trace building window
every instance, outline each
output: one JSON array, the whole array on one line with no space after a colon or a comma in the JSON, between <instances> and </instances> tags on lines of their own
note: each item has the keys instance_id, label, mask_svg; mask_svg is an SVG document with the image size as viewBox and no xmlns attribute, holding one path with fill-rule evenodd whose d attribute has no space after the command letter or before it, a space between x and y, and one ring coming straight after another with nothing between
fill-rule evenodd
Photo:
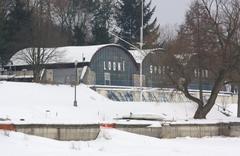
<instances>
[{"instance_id":1,"label":"building window","mask_svg":"<svg viewBox=\"0 0 240 156\"><path fill-rule=\"evenodd\" d=\"M110 73L104 73L104 84L107 85L111 85L111 78Z\"/></svg>"}]
</instances>

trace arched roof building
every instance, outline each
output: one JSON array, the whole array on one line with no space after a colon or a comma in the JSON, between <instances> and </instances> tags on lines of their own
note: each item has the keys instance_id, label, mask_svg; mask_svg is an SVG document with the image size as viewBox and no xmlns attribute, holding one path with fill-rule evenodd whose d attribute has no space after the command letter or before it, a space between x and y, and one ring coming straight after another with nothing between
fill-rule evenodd
<instances>
[{"instance_id":1,"label":"arched roof building","mask_svg":"<svg viewBox=\"0 0 240 156\"><path fill-rule=\"evenodd\" d=\"M74 79L74 72L73 70L74 66L74 62L77 61L78 63L77 67L82 70L80 72L81 77L86 76L83 67L88 67L91 74L91 77L95 77L94 84L101 85L112 85L133 86L133 75L137 73L138 67L137 63L134 58L128 50L119 45L115 44L109 44L105 45L83 46L75 46L53 48L41 49L41 51L45 51L46 55L53 53L55 56L45 62L44 69L52 69L53 75L51 79L59 79L56 83L65 83L67 79ZM22 50L18 52L11 58L12 66L15 66L19 70L25 68L29 68L29 62L26 58L31 57L32 52L37 48L28 48ZM83 76L83 70L85 75ZM71 78L65 78L69 76Z\"/></svg>"},{"instance_id":2,"label":"arched roof building","mask_svg":"<svg viewBox=\"0 0 240 156\"><path fill-rule=\"evenodd\" d=\"M172 87L171 83L167 75L170 70L171 67L169 63L168 62L167 52L166 51L162 49L157 49L159 50L152 51L145 56L142 63L143 69L143 74L145 77L145 85L146 87L165 88Z\"/></svg>"}]
</instances>

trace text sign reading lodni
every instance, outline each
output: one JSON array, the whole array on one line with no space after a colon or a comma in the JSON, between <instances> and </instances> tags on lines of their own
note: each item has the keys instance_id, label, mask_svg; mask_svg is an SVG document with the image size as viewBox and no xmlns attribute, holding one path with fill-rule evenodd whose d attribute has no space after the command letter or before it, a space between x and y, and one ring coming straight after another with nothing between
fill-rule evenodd
<instances>
[{"instance_id":1,"label":"text sign reading lodni","mask_svg":"<svg viewBox=\"0 0 240 156\"><path fill-rule=\"evenodd\" d=\"M106 61L108 62L104 61L103 63L104 71L125 71L125 61L119 62Z\"/></svg>"}]
</instances>

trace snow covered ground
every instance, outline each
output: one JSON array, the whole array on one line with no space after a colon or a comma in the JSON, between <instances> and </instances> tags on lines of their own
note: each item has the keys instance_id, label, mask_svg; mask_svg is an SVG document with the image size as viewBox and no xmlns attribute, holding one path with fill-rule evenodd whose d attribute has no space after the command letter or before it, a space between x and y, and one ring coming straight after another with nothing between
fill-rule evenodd
<instances>
[{"instance_id":1,"label":"snow covered ground","mask_svg":"<svg viewBox=\"0 0 240 156\"><path fill-rule=\"evenodd\" d=\"M156 103L118 102L113 102L100 95L83 85L77 86L77 95L78 107L73 107L73 96L74 88L66 85L44 85L32 83L0 82L0 93L1 97L0 108L0 118L6 119L10 119L10 122L15 123L85 123L116 122L113 118L119 118L133 114L158 116L162 116L168 120L180 120L191 119L196 108L196 105L191 103ZM209 119L221 119L226 118L223 114L219 113L215 108L208 116Z\"/></svg>"},{"instance_id":2,"label":"snow covered ground","mask_svg":"<svg viewBox=\"0 0 240 156\"><path fill-rule=\"evenodd\" d=\"M233 155L237 155L240 151L240 138L224 138L220 137L212 138L203 138L199 139L193 138L162 139L158 139L144 136L137 135L113 129L102 129L101 133L97 139L93 141L89 141L85 142L81 141L77 142L76 141L66 142L47 139L23 134L14 132L6 132L0 131L0 139L1 155L6 156L15 156L19 155L24 156L76 156L82 155L93 156L156 156L162 155L173 156L196 156L215 155L220 156Z\"/></svg>"},{"instance_id":3,"label":"snow covered ground","mask_svg":"<svg viewBox=\"0 0 240 156\"><path fill-rule=\"evenodd\" d=\"M196 109L196 105L189 103L159 103L115 102L111 101L93 91L84 85L77 86L77 95L78 107L73 107L73 98L74 88L66 85L44 85L32 83L0 82L0 123L9 123L26 124L24 123L71 124L112 122L119 123L144 123L147 121L119 121L115 119L131 115L140 117L145 116L155 118L160 117L177 122L196 122L200 123L226 121L237 121L236 117L228 118L218 111L215 106L209 114L207 120L196 121L192 119L193 114ZM37 137L15 132L0 131L0 139L1 155L8 156L15 156L19 155L28 156L54 156L52 155L63 156L69 155L72 156L78 155L99 156L147 156L157 156L161 155L176 156L192 156L215 155L219 156L234 155L240 152L240 138L226 138L222 137L206 138L199 139L195 138L159 139L128 133L113 129L107 129L101 128L100 134L96 140L83 142L82 140L78 142L74 141L66 142ZM231 111L236 111L236 105L230 105ZM154 121L152 126L160 126L159 121Z\"/></svg>"},{"instance_id":4,"label":"snow covered ground","mask_svg":"<svg viewBox=\"0 0 240 156\"><path fill-rule=\"evenodd\" d=\"M58 123L77 124L88 123L111 122L123 122L114 119L133 115L139 116L162 117L168 120L191 120L196 109L196 105L192 103L171 103L131 102L117 102L111 101L95 92L84 85L77 86L77 95L78 107L73 107L74 88L67 85L46 85L31 83L26 83L6 82L2 81L0 84L0 119L6 119L9 121L0 121L0 122L6 122L22 124L27 123ZM218 111L215 106L208 116L208 121L237 120L232 118L228 118ZM141 123L144 121L134 121L134 123ZM132 124L133 122L127 122Z\"/></svg>"}]
</instances>

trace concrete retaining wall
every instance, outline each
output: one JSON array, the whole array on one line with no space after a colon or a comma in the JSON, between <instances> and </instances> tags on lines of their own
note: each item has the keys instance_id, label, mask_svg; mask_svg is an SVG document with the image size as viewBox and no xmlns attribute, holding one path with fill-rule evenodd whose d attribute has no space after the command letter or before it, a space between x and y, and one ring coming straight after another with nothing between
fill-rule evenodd
<instances>
[{"instance_id":1,"label":"concrete retaining wall","mask_svg":"<svg viewBox=\"0 0 240 156\"><path fill-rule=\"evenodd\" d=\"M21 132L27 134L39 136L54 139L67 141L74 140L80 140L85 141L92 140L96 139L100 131L99 125L94 125L96 124L92 125L16 125L16 130L17 132Z\"/></svg>"},{"instance_id":2,"label":"concrete retaining wall","mask_svg":"<svg viewBox=\"0 0 240 156\"><path fill-rule=\"evenodd\" d=\"M162 127L148 127L151 125L140 125L114 124L115 128L121 130L133 133L159 138L163 138L190 137L196 137L198 138L208 136L219 136L236 137L240 137L240 123L227 123L205 124L170 124L164 123L166 124L162 124ZM100 125L96 124L88 125L57 125L37 124L33 125L29 124L30 125L14 125L16 131L21 132L27 134L39 136L54 139L67 141L74 140L78 141L79 140L83 141L87 141L96 139L100 131ZM1 125L0 128L1 130Z\"/></svg>"},{"instance_id":3,"label":"concrete retaining wall","mask_svg":"<svg viewBox=\"0 0 240 156\"><path fill-rule=\"evenodd\" d=\"M223 124L189 124L191 125L185 124L176 124L174 125L164 125L162 128L161 138L167 138L186 137L194 137L198 138L208 136L222 136L227 135L227 130L225 125Z\"/></svg>"},{"instance_id":4,"label":"concrete retaining wall","mask_svg":"<svg viewBox=\"0 0 240 156\"><path fill-rule=\"evenodd\" d=\"M116 125L116 129L123 130L121 131L126 131L132 133L148 136L152 137L161 138L162 128L163 127L148 127L151 125L126 125L120 124L122 125Z\"/></svg>"},{"instance_id":5,"label":"concrete retaining wall","mask_svg":"<svg viewBox=\"0 0 240 156\"><path fill-rule=\"evenodd\" d=\"M240 123L238 123L234 122L236 123L231 123L227 125L229 130L228 135L228 136L233 137L240 137Z\"/></svg>"},{"instance_id":6,"label":"concrete retaining wall","mask_svg":"<svg viewBox=\"0 0 240 156\"><path fill-rule=\"evenodd\" d=\"M130 126L126 125L117 125L117 127L116 128L121 130L130 132L132 133L144 135L159 138L167 138L186 137L195 137L197 138L209 136L235 136L240 135L240 131L236 131L238 127L240 130L240 125L230 129L228 124L163 124L162 127L143 127L131 125ZM234 134L230 135L230 133Z\"/></svg>"},{"instance_id":7,"label":"concrete retaining wall","mask_svg":"<svg viewBox=\"0 0 240 156\"><path fill-rule=\"evenodd\" d=\"M120 87L94 86L94 90L100 94L114 101L136 101L140 101L140 96L142 93L143 97L143 100L149 102L189 102L190 100L185 97L183 93L179 92L173 92L173 90L163 89L158 88L152 89L146 88L141 92L140 88L135 87L135 89L128 87L122 88ZM223 93L219 93L215 103L216 103L220 105L233 104L237 104L237 94L225 93L221 92ZM196 91L190 91L190 93L196 97L200 94ZM208 98L211 94L208 92L204 92L204 97ZM122 98L126 96L124 95L131 95L132 99L130 100L128 99L130 98ZM118 97L117 99L113 98L110 97L111 94L116 94L114 95Z\"/></svg>"}]
</instances>

